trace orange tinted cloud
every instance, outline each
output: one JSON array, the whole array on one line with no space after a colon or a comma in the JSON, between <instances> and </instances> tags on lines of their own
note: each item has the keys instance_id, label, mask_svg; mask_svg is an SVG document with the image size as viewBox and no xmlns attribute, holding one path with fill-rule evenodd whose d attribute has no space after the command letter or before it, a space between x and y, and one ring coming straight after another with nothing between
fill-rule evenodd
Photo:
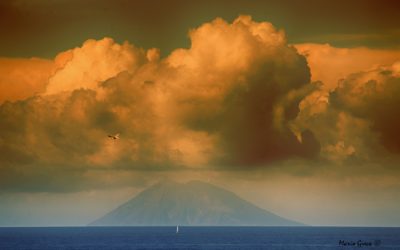
<instances>
[{"instance_id":1,"label":"orange tinted cloud","mask_svg":"<svg viewBox=\"0 0 400 250\"><path fill-rule=\"evenodd\" d=\"M71 91L75 89L84 88L93 89L97 88L97 84L106 80L114 76L123 71L129 71L134 72L139 65L145 61L144 51L133 46L126 42L121 45L116 43L110 38L105 38L98 41L92 39L88 40L81 47L62 53L64 54L68 53L70 58L56 74L50 78L46 90L46 94L55 94L64 91ZM62 61L63 60L59 55L56 60Z\"/></svg>"},{"instance_id":2,"label":"orange tinted cloud","mask_svg":"<svg viewBox=\"0 0 400 250\"><path fill-rule=\"evenodd\" d=\"M370 69L383 65L390 65L400 59L400 50L384 50L364 48L339 48L333 47L328 44L296 44L295 46L301 54L306 55L309 66L310 66L312 79L314 81L320 81L324 82L324 88L333 89L337 86L338 81L343 78L352 73Z\"/></svg>"},{"instance_id":3,"label":"orange tinted cloud","mask_svg":"<svg viewBox=\"0 0 400 250\"><path fill-rule=\"evenodd\" d=\"M213 168L221 165L238 167L260 165L293 157L308 158L318 156L319 145L310 131L302 131L302 142L298 141L287 125L297 116L299 103L314 87L309 84L310 75L306 60L292 47L287 45L284 33L275 29L271 23L253 21L249 16L240 16L231 24L219 18L190 31L192 46L188 49L177 49L165 58L160 58L158 49L143 50L127 43L121 45L108 38L97 41L89 39L80 47L62 53L52 62L59 68L44 81L46 92L35 97L0 106L0 128L7 133L1 134L0 151L9 153L2 159L1 176L22 181L20 173L31 177L32 184L48 177L66 175L69 182L83 182L86 171L107 170L169 170L187 168ZM110 142L106 135L111 133L121 133L121 140ZM4 189L13 185L8 182L3 182ZM68 188L61 183L59 189ZM38 185L46 186L45 182Z\"/></svg>"},{"instance_id":4,"label":"orange tinted cloud","mask_svg":"<svg viewBox=\"0 0 400 250\"><path fill-rule=\"evenodd\" d=\"M321 157L337 162L352 160L382 160L389 153L400 154L400 139L397 132L399 121L398 108L400 104L400 92L398 88L400 79L399 62L387 66L377 66L373 69L355 72L338 81L337 86L334 90L329 91L320 84L319 88L302 100L300 104L300 113L292 124L293 131L297 131L306 128L313 132L321 144Z\"/></svg>"},{"instance_id":5,"label":"orange tinted cloud","mask_svg":"<svg viewBox=\"0 0 400 250\"><path fill-rule=\"evenodd\" d=\"M121 45L108 38L87 41L80 47L60 53L53 61L46 61L50 69L41 66L35 71L41 78L36 78L34 86L41 86L41 92L25 94L32 97L0 105L0 147L1 155L0 176L2 189L24 190L36 186L38 190L70 190L73 182L75 189L89 188L100 184L86 179L88 172L106 171L111 174L121 171L163 171L168 170L267 167L276 162L295 159L309 160L326 159L334 163L357 159L365 161L386 151L398 152L397 137L388 137L394 130L388 124L398 125L396 119L381 115L384 111L377 108L383 102L396 116L397 94L392 101L383 101L391 93L397 93L398 65L387 67L373 66L372 55L382 55L358 49L346 50L314 46L308 47L308 60L293 47L287 44L284 32L275 29L271 23L253 21L249 16L240 16L231 23L218 18L190 31L191 47L187 49L177 49L165 58L160 58L159 50L155 48L145 51L126 42ZM332 83L351 70L356 70L361 67L375 68L346 76L342 81ZM111 141L106 136L112 133L120 133L121 140ZM383 53L378 64L392 60L392 55ZM310 66L316 80L320 78L326 82L311 83ZM62 182L45 182L47 178L64 178ZM361 63L349 69L345 67L351 61ZM340 67L341 53L349 60ZM332 55L331 62L321 49Z\"/></svg>"},{"instance_id":6,"label":"orange tinted cloud","mask_svg":"<svg viewBox=\"0 0 400 250\"><path fill-rule=\"evenodd\" d=\"M355 73L346 78L340 82L338 87L333 93L331 97L332 101L335 106L348 112L355 117L367 120L370 124L371 131L375 132L381 144L389 151L395 153L400 153L400 137L398 131L400 124L400 61L390 66L377 68L377 69Z\"/></svg>"},{"instance_id":7,"label":"orange tinted cloud","mask_svg":"<svg viewBox=\"0 0 400 250\"><path fill-rule=\"evenodd\" d=\"M22 100L32 96L40 94L45 91L48 80L55 70L55 65L52 60L40 59L38 58L26 59L0 58L0 104L6 101L11 101Z\"/></svg>"},{"instance_id":8,"label":"orange tinted cloud","mask_svg":"<svg viewBox=\"0 0 400 250\"><path fill-rule=\"evenodd\" d=\"M397 123L388 119L377 119L370 115L364 114L380 107L386 107L379 113L386 114L390 117L396 117L391 110L393 105L385 104L384 96L389 97L389 89L394 90L390 82L396 81L396 61L400 60L400 50L379 50L364 48L336 48L326 44L299 44L295 45L299 52L307 57L313 81L321 81L314 83L317 88L300 102L300 112L291 126L294 132L307 128L311 130L321 144L321 157L337 162L346 161L352 159L361 159L370 161L374 158L378 158L384 154L384 147L387 143L383 140L383 135L389 135L381 129L377 129L377 124L387 124L384 126L390 126ZM397 100L397 95L392 93L392 101ZM395 133L393 129L387 130L391 135ZM378 96L382 96L372 105L373 100L377 100Z\"/></svg>"},{"instance_id":9,"label":"orange tinted cloud","mask_svg":"<svg viewBox=\"0 0 400 250\"><path fill-rule=\"evenodd\" d=\"M311 157L318 152L318 144L314 139L312 134L305 133L305 141L298 142L287 126L288 121L296 117L298 103L307 92L309 85L309 70L303 57L297 54L295 50L287 45L285 36L283 32L275 29L269 22L258 23L253 21L247 16L240 16L231 25L220 18L201 26L190 33L192 45L188 50L175 50L166 60L172 67L177 68L179 76L175 84L171 84L174 99L179 101L181 118L188 128L207 132L217 137L216 148L220 154L215 160L216 164L232 166L253 166L290 157Z\"/></svg>"}]
</instances>

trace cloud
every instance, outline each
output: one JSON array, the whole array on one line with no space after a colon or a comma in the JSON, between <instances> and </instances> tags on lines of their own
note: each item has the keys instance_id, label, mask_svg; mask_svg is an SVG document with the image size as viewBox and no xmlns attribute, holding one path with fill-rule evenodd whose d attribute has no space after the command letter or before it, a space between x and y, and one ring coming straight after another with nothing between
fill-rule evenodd
<instances>
[{"instance_id":1,"label":"cloud","mask_svg":"<svg viewBox=\"0 0 400 250\"><path fill-rule=\"evenodd\" d=\"M321 157L336 163L351 161L374 162L390 161L385 165L391 165L396 158L387 154L400 154L400 139L397 135L397 128L400 124L398 110L400 102L399 79L399 61L393 64L388 66L376 66L375 68L353 73L338 81L337 86L331 91L324 87L322 83L315 83L319 87L300 102L300 113L292 124L292 128L295 133L304 129L311 130L321 144Z\"/></svg>"},{"instance_id":2,"label":"cloud","mask_svg":"<svg viewBox=\"0 0 400 250\"><path fill-rule=\"evenodd\" d=\"M86 174L104 171L113 175L118 171L165 171L203 168L260 166L276 161L291 158L312 158L318 155L320 145L309 130L301 131L302 141L298 140L288 125L297 116L299 103L315 87L309 83L310 75L306 60L292 47L287 45L284 33L266 22L256 23L248 16L239 16L232 24L218 18L190 31L191 47L187 49L176 49L168 57L160 59L159 50L155 48L145 51L126 42L121 45L108 38L96 41L88 40L80 47L60 53L51 63L58 69L41 82L46 91L19 101L5 103L0 106L0 127L4 132L0 136L2 189L33 189L33 185L38 190L59 190L82 189L100 185ZM106 135L111 133L121 133L121 140L111 142ZM47 72L37 69L38 73Z\"/></svg>"},{"instance_id":3,"label":"cloud","mask_svg":"<svg viewBox=\"0 0 400 250\"><path fill-rule=\"evenodd\" d=\"M49 78L54 72L56 68L54 62L50 60L36 58L26 59L0 58L0 104L6 101L10 101L23 100L34 95L37 95L44 92Z\"/></svg>"},{"instance_id":4,"label":"cloud","mask_svg":"<svg viewBox=\"0 0 400 250\"><path fill-rule=\"evenodd\" d=\"M63 68L58 71L54 76L50 78L46 90L46 94L55 94L64 91L69 91L81 88L96 89L98 83L102 82L114 76L123 71L129 71L134 72L137 68L145 59L144 51L135 47L127 42L121 45L117 44L111 38L106 38L98 41L94 40L88 40L80 47L64 53L62 54L70 54L71 59L67 61Z\"/></svg>"},{"instance_id":5,"label":"cloud","mask_svg":"<svg viewBox=\"0 0 400 250\"><path fill-rule=\"evenodd\" d=\"M305 139L303 143L299 142L287 127L287 122L297 116L297 105L310 88L309 81L310 74L305 58L296 53L295 49L287 45L285 37L282 31L278 31L269 23L254 23L249 17L243 16L236 19L231 25L219 18L202 26L190 33L192 44L190 50L176 50L166 61L179 70L180 78L174 88L173 92L181 107L180 113L184 123L191 129L208 132L217 138L216 150L221 154L214 158L216 164L232 166L249 166L258 165L290 157L310 157L318 153L319 147L311 133L305 132Z\"/></svg>"},{"instance_id":6,"label":"cloud","mask_svg":"<svg viewBox=\"0 0 400 250\"><path fill-rule=\"evenodd\" d=\"M331 90L335 88L339 80L348 76L349 74L378 67L382 65L391 65L400 58L400 50L394 50L372 49L360 47L356 48L340 48L334 47L328 44L318 44L307 43L303 44L296 44L295 46L299 53L306 56L311 70L312 81L322 81L324 84L324 88Z\"/></svg>"},{"instance_id":7,"label":"cloud","mask_svg":"<svg viewBox=\"0 0 400 250\"><path fill-rule=\"evenodd\" d=\"M400 137L398 131L400 124L400 112L398 108L400 105L400 61L388 67L380 67L376 69L352 74L348 77L341 81L337 89L332 94L331 98L334 105L339 108L346 111L355 117L367 120L370 124L371 130L376 133L381 144L389 151L397 154L400 153Z\"/></svg>"},{"instance_id":8,"label":"cloud","mask_svg":"<svg viewBox=\"0 0 400 250\"><path fill-rule=\"evenodd\" d=\"M299 106L300 112L296 118L291 124L292 131L301 139L300 132L306 129L312 131L321 146L320 156L334 164L352 161L363 162L380 162L384 159L394 160L393 156L388 157L388 152L396 153L397 141L395 130L387 128L397 125L396 116L393 110L396 105L397 99L395 83L398 77L396 61L400 60L400 50L380 50L364 48L336 48L326 44L297 44L296 47L300 53L306 56L311 71L312 79L316 88L301 101ZM387 161L388 165L393 164Z\"/></svg>"},{"instance_id":9,"label":"cloud","mask_svg":"<svg viewBox=\"0 0 400 250\"><path fill-rule=\"evenodd\" d=\"M0 135L0 185L4 190L73 191L100 187L106 183L110 185L130 185L121 173L129 179L144 182L135 174L142 172L194 171L198 170L267 169L271 166L288 166L284 162L324 160L334 164L356 161L373 161L388 154L400 154L400 139L396 135L396 129L400 124L398 109L400 97L398 88L399 68L398 62L387 66L380 65L394 60L396 53L363 49L339 49L324 45L297 45L297 49L287 44L283 31L276 30L271 23L253 21L249 16L240 16L231 23L218 18L190 31L191 47L174 50L169 56L160 59L160 51L155 48L144 50L128 43L119 44L108 38L87 41L80 47L60 53L54 60L30 59L17 59L10 64L4 64L0 70L9 74L1 79L20 84L9 85L4 100L11 100L0 105L0 129L5 132ZM108 139L107 134L120 133L121 139L116 141ZM22 95L14 96L21 87L28 90ZM24 72L29 78L21 74L11 72Z\"/></svg>"},{"instance_id":10,"label":"cloud","mask_svg":"<svg viewBox=\"0 0 400 250\"><path fill-rule=\"evenodd\" d=\"M99 41L91 40L87 40L81 47L66 51L58 54L54 60L35 58L28 59L0 58L0 102L22 100L33 96L43 94L56 94L63 91L71 91L75 89L84 88L96 89L97 84L110 78L123 71L130 71L134 72L137 67L145 61L145 56L144 51L133 46L126 42L121 45L117 44L111 38L106 38ZM157 57L157 51L149 50L150 61Z\"/></svg>"}]
</instances>

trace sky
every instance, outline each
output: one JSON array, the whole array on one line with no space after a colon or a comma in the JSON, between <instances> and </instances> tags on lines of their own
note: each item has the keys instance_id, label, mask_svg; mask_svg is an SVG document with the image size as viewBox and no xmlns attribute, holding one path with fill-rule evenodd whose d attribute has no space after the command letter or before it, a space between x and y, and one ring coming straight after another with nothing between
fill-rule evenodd
<instances>
[{"instance_id":1,"label":"sky","mask_svg":"<svg viewBox=\"0 0 400 250\"><path fill-rule=\"evenodd\" d=\"M86 225L158 181L165 179L180 181L201 180L232 190L244 199L279 215L311 225L374 226L400 226L400 132L400 25L398 1L223 1L151 1L5 0L0 5L0 226L61 226ZM112 140L107 135L120 134L120 140Z\"/></svg>"}]
</instances>

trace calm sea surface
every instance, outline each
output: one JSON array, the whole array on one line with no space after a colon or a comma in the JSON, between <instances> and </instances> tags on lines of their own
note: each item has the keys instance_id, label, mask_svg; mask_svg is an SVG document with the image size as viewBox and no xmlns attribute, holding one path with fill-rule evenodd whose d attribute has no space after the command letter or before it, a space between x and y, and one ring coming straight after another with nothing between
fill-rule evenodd
<instances>
[{"instance_id":1,"label":"calm sea surface","mask_svg":"<svg viewBox=\"0 0 400 250\"><path fill-rule=\"evenodd\" d=\"M0 228L0 250L35 249L39 250L54 249L66 249L70 250L93 249L99 250L104 249L252 249L276 249L289 250L294 249L298 250L307 249L317 250L332 249L393 249L400 250L400 228L322 227L180 227L177 235L175 227L55 227L39 228Z\"/></svg>"}]
</instances>

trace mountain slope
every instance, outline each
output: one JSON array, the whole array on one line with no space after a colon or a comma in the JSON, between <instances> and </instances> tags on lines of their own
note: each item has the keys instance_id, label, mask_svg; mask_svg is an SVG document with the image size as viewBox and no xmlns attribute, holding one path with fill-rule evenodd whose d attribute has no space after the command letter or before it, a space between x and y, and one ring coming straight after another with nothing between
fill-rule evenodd
<instances>
[{"instance_id":1,"label":"mountain slope","mask_svg":"<svg viewBox=\"0 0 400 250\"><path fill-rule=\"evenodd\" d=\"M183 184L170 181L166 182L161 182L145 190L129 201L102 217L90 224L90 226L153 226L172 225L215 226L219 225L256 226L298 226L302 224L283 218L260 208L240 198L233 193L210 184L198 181L193 181Z\"/></svg>"}]
</instances>

